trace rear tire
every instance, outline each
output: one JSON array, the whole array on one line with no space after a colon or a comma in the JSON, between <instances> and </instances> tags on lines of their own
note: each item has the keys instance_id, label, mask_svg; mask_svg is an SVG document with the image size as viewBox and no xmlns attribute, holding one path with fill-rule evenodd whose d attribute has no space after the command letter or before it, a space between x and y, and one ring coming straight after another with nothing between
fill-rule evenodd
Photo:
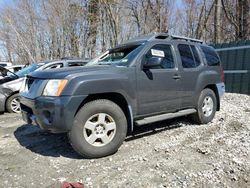
<instances>
[{"instance_id":1,"label":"rear tire","mask_svg":"<svg viewBox=\"0 0 250 188\"><path fill-rule=\"evenodd\" d=\"M97 158L106 156L115 153L123 142L126 136L127 132L127 122L126 117L121 108L116 104L111 101L104 99L100 99L102 100L97 100L86 103L78 112L75 117L74 122L72 129L68 134L69 139L72 146L79 154L87 158Z\"/></svg>"},{"instance_id":2,"label":"rear tire","mask_svg":"<svg viewBox=\"0 0 250 188\"><path fill-rule=\"evenodd\" d=\"M213 90L207 88L203 90L202 90L201 94L200 94L197 106L197 111L192 117L194 120L195 121L200 124L206 124L210 122L211 122L215 115L216 111L217 104L217 100L215 94Z\"/></svg>"},{"instance_id":3,"label":"rear tire","mask_svg":"<svg viewBox=\"0 0 250 188\"><path fill-rule=\"evenodd\" d=\"M8 98L6 102L6 110L10 113L20 113L21 111L20 102L20 98L19 93L17 93L13 95Z\"/></svg>"}]
</instances>

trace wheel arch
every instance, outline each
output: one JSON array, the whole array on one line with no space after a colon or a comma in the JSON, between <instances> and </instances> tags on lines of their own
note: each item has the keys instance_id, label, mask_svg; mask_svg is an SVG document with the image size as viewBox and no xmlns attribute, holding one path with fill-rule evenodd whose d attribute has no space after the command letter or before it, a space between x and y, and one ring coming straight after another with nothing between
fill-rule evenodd
<instances>
[{"instance_id":1,"label":"wheel arch","mask_svg":"<svg viewBox=\"0 0 250 188\"><path fill-rule=\"evenodd\" d=\"M211 85L207 85L207 86L203 88L206 89L207 88L212 90L215 94L217 102L217 105L216 110L219 111L220 109L220 98L217 88L215 84L209 84Z\"/></svg>"},{"instance_id":2,"label":"wheel arch","mask_svg":"<svg viewBox=\"0 0 250 188\"><path fill-rule=\"evenodd\" d=\"M111 101L115 103L121 108L125 115L127 120L128 129L128 133L132 131L133 131L133 116L132 109L130 105L126 99L122 94L113 92L109 92L111 93L92 94L91 94L83 100L77 109L75 113L75 116L79 110L87 103L94 100L102 99L106 99Z\"/></svg>"},{"instance_id":3,"label":"wheel arch","mask_svg":"<svg viewBox=\"0 0 250 188\"><path fill-rule=\"evenodd\" d=\"M10 97L14 95L19 93L19 91L13 91L13 92L9 94L6 98L5 103L5 112L7 109L7 102Z\"/></svg>"}]
</instances>

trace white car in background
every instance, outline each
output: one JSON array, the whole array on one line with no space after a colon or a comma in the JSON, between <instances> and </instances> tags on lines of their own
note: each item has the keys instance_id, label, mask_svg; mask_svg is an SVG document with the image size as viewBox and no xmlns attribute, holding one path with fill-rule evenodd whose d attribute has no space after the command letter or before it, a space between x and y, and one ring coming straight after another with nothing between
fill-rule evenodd
<instances>
[{"instance_id":1,"label":"white car in background","mask_svg":"<svg viewBox=\"0 0 250 188\"><path fill-rule=\"evenodd\" d=\"M26 66L24 65L13 65L11 66L6 66L5 68L12 72L14 72L14 73L20 70Z\"/></svg>"},{"instance_id":2,"label":"white car in background","mask_svg":"<svg viewBox=\"0 0 250 188\"><path fill-rule=\"evenodd\" d=\"M4 67L8 66L12 66L13 64L10 62L4 62L0 61L0 66Z\"/></svg>"}]
</instances>

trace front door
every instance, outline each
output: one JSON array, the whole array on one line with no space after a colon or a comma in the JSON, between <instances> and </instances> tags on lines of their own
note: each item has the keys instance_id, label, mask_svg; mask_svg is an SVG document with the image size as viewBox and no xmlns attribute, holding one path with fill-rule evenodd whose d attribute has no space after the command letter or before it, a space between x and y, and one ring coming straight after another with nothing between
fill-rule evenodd
<instances>
[{"instance_id":1,"label":"front door","mask_svg":"<svg viewBox=\"0 0 250 188\"><path fill-rule=\"evenodd\" d=\"M155 44L150 48L143 57L141 61L141 68L137 70L137 87L138 115L142 115L158 113L171 112L176 111L180 106L180 99L179 95L180 87L180 79L176 61L175 57L173 54L174 51L172 46L169 44ZM162 58L161 65L154 67L152 67L144 70L143 66L147 61L150 57L157 57Z\"/></svg>"}]
</instances>

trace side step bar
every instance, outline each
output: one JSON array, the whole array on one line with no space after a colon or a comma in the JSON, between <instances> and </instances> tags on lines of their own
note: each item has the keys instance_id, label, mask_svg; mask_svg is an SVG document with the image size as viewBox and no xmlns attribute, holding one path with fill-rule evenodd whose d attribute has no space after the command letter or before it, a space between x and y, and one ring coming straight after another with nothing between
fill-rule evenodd
<instances>
[{"instance_id":1,"label":"side step bar","mask_svg":"<svg viewBox=\"0 0 250 188\"><path fill-rule=\"evenodd\" d=\"M145 119L142 119L135 121L136 125L139 126L146 124L152 123L155 122L174 118L187 115L192 114L198 111L195 110L197 109L185 109L187 110L183 110L173 113L168 113L154 116L143 118Z\"/></svg>"}]
</instances>

